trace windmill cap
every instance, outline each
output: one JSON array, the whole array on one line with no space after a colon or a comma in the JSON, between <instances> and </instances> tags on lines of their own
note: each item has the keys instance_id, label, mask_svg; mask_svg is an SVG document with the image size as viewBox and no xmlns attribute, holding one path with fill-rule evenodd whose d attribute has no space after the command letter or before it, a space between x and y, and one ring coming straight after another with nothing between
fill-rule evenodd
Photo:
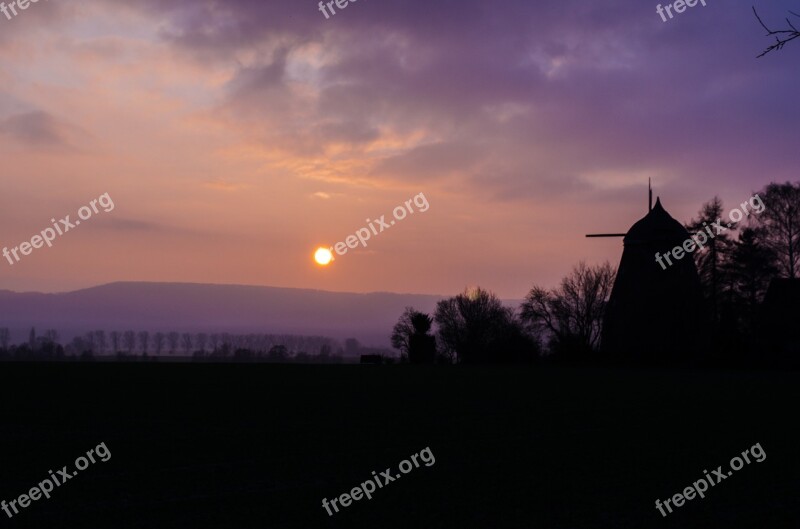
<instances>
[{"instance_id":1,"label":"windmill cap","mask_svg":"<svg viewBox=\"0 0 800 529\"><path fill-rule=\"evenodd\" d=\"M645 244L653 242L668 242L672 244L680 245L685 240L690 237L689 232L664 209L658 196L655 204L648 214L633 225L627 233L624 239L624 244Z\"/></svg>"}]
</instances>

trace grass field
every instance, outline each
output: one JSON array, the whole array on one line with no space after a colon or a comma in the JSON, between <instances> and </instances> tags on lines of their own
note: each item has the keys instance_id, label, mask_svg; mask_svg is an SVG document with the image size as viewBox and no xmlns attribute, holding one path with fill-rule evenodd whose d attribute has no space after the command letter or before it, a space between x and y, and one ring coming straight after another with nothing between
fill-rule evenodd
<instances>
[{"instance_id":1,"label":"grass field","mask_svg":"<svg viewBox=\"0 0 800 529\"><path fill-rule=\"evenodd\" d=\"M443 367L328 365L3 364L0 374L3 401L0 499L13 499L102 441L113 454L109 463L96 463L10 520L0 512L5 527L218 528L497 528L800 527L800 437L797 424L800 383L799 373L533 367ZM758 442L767 454L765 462L750 464L663 519L653 505L657 497L663 501L721 465ZM434 466L422 466L330 517L320 505L369 479L372 471L380 472L428 446L436 459Z\"/></svg>"}]
</instances>

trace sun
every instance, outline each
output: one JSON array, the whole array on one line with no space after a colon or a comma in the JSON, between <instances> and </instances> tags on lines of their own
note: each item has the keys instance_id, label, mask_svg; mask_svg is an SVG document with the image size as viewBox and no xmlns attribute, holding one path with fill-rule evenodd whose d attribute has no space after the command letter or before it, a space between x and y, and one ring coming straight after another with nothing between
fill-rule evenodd
<instances>
[{"instance_id":1,"label":"sun","mask_svg":"<svg viewBox=\"0 0 800 529\"><path fill-rule=\"evenodd\" d=\"M332 252L327 248L321 247L316 250L314 257L315 261L320 265L325 266L329 264L333 260L333 256Z\"/></svg>"}]
</instances>

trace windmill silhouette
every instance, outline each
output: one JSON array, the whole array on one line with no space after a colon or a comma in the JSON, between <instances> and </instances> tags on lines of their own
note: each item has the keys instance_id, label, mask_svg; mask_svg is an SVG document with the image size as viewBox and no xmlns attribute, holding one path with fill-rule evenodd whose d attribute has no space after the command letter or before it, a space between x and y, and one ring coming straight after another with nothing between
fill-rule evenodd
<instances>
[{"instance_id":1,"label":"windmill silhouette","mask_svg":"<svg viewBox=\"0 0 800 529\"><path fill-rule=\"evenodd\" d=\"M586 237L623 237L623 250L613 288L605 310L601 340L601 349L612 356L636 362L666 364L680 358L693 357L705 349L707 342L707 328L700 281L693 258L689 253L664 270L655 260L656 253L667 253L690 237L690 233L664 209L658 196L654 205L650 180L648 186L648 213L625 233L586 234Z\"/></svg>"}]
</instances>

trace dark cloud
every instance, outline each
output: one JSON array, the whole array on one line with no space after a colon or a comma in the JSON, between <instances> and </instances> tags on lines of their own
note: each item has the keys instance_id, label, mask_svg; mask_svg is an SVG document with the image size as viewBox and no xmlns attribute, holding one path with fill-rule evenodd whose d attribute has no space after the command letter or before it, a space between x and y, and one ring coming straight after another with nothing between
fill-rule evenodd
<instances>
[{"instance_id":1,"label":"dark cloud","mask_svg":"<svg viewBox=\"0 0 800 529\"><path fill-rule=\"evenodd\" d=\"M153 221L131 218L122 217L118 215L116 211L104 212L101 208L101 213L92 218L92 224L101 229L105 229L117 232L123 232L132 234L137 233L149 236L161 235L165 236L169 235L173 236L190 237L216 237L220 235L216 233L171 225Z\"/></svg>"},{"instance_id":2,"label":"dark cloud","mask_svg":"<svg viewBox=\"0 0 800 529\"><path fill-rule=\"evenodd\" d=\"M260 60L240 67L230 85L222 108L243 121L259 124L263 141L296 154L320 153L328 143L349 142L353 149L365 148L386 134L402 135L424 129L428 144L385 156L370 172L374 177L394 180L460 174L464 184L503 201L524 198L544 188L553 194L570 193L591 174L654 172L717 185L759 185L798 166L797 126L800 109L794 102L800 79L795 66L800 44L758 60L754 57L768 44L748 5L716 2L691 8L664 23L656 13L655 2L562 0L532 2L524 0L358 1L327 21L312 2L266 2L256 1L196 2L187 0L168 3L146 0L138 5L168 20L163 40L200 59L234 63L236 52L259 50ZM332 59L315 70L313 80L294 78L290 66L311 43L323 47ZM795 2L756 2L764 17L780 20ZM319 93L313 100L296 87L306 81Z\"/></svg>"}]
</instances>

